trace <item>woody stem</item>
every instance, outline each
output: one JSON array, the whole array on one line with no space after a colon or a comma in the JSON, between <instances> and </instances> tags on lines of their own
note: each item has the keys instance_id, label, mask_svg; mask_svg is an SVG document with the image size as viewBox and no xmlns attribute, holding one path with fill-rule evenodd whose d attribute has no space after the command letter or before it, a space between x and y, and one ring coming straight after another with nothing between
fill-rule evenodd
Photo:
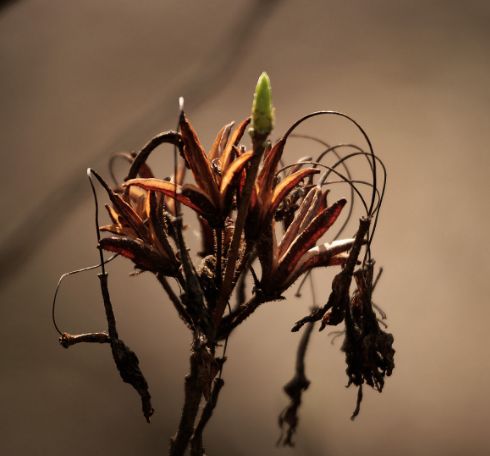
<instances>
[{"instance_id":1,"label":"woody stem","mask_svg":"<svg viewBox=\"0 0 490 456\"><path fill-rule=\"evenodd\" d=\"M222 278L222 265L223 243L223 231L220 227L215 230L216 240L216 271L215 273L216 283L218 290L221 286Z\"/></svg>"},{"instance_id":2,"label":"woody stem","mask_svg":"<svg viewBox=\"0 0 490 456\"><path fill-rule=\"evenodd\" d=\"M185 395L179 427L175 436L171 438L169 456L183 456L188 446L194 431L194 426L202 396L202 362L199 349L194 345L190 360L190 372L185 378L185 386L184 393Z\"/></svg>"}]
</instances>

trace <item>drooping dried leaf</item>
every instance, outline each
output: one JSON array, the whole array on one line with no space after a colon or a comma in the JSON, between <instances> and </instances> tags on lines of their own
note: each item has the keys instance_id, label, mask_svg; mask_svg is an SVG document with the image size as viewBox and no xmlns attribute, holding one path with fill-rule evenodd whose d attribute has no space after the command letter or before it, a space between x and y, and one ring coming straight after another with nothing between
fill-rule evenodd
<instances>
[{"instance_id":1,"label":"drooping dried leaf","mask_svg":"<svg viewBox=\"0 0 490 456\"><path fill-rule=\"evenodd\" d=\"M347 367L346 372L349 378L348 385L355 384L359 389L356 407L351 419L355 418L359 412L362 399L362 385L366 383L380 392L383 390L386 376L390 376L395 366L394 361L395 351L393 347L394 338L391 334L384 331L380 328L372 303L373 280L373 262L368 262L366 266L353 273L356 280L357 287L345 312L346 335L341 350L345 352Z\"/></svg>"},{"instance_id":2,"label":"drooping dried leaf","mask_svg":"<svg viewBox=\"0 0 490 456\"><path fill-rule=\"evenodd\" d=\"M111 345L113 357L118 370L121 377L124 382L130 384L138 393L141 399L143 413L148 423L154 412L151 402L151 397L146 379L145 379L139 366L139 361L137 356L121 339L111 340Z\"/></svg>"}]
</instances>

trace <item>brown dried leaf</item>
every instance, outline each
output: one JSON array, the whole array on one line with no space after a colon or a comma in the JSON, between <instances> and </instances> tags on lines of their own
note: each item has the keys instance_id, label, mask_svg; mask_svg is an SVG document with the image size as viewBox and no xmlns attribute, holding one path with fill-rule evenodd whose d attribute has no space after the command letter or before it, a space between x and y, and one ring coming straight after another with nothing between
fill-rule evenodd
<instances>
[{"instance_id":1,"label":"brown dried leaf","mask_svg":"<svg viewBox=\"0 0 490 456\"><path fill-rule=\"evenodd\" d=\"M114 224L116 225L120 223L119 220L119 216L116 211L112 208L112 206L106 204L105 207L113 223Z\"/></svg>"},{"instance_id":2,"label":"brown dried leaf","mask_svg":"<svg viewBox=\"0 0 490 456\"><path fill-rule=\"evenodd\" d=\"M195 204L188 196L183 195L182 191L182 187L171 182L158 179L131 179L123 184L125 187L134 185L147 190L150 190L162 193L169 197L174 198L174 197L180 202L201 214L203 213L200 207Z\"/></svg>"},{"instance_id":3,"label":"brown dried leaf","mask_svg":"<svg viewBox=\"0 0 490 456\"><path fill-rule=\"evenodd\" d=\"M175 266L160 255L152 248L140 242L129 238L114 237L100 239L100 246L105 250L117 253L131 260L137 268L154 272L162 272L163 274L172 276L176 274Z\"/></svg>"},{"instance_id":4,"label":"brown dried leaf","mask_svg":"<svg viewBox=\"0 0 490 456\"><path fill-rule=\"evenodd\" d=\"M230 194L240 178L243 170L246 165L253 155L253 152L246 152L232 162L232 163L228 168L222 178L220 192L220 198L222 206L221 209L224 213L228 205Z\"/></svg>"},{"instance_id":5,"label":"brown dried leaf","mask_svg":"<svg viewBox=\"0 0 490 456\"><path fill-rule=\"evenodd\" d=\"M226 170L228 167L232 156L234 151L234 147L238 146L239 142L243 135L247 126L248 126L251 120L249 116L248 118L241 122L237 128L232 133L220 158L220 163L221 169Z\"/></svg>"},{"instance_id":6,"label":"brown dried leaf","mask_svg":"<svg viewBox=\"0 0 490 456\"><path fill-rule=\"evenodd\" d=\"M209 152L208 156L211 163L215 159L219 157L222 153L228 141L231 130L234 126L234 122L230 122L230 123L222 127L222 128L218 133Z\"/></svg>"},{"instance_id":7,"label":"brown dried leaf","mask_svg":"<svg viewBox=\"0 0 490 456\"><path fill-rule=\"evenodd\" d=\"M176 260L175 255L171 247L167 237L163 216L163 194L158 199L155 191L148 191L150 208L150 228L151 232L162 252L170 259Z\"/></svg>"},{"instance_id":8,"label":"brown dried leaf","mask_svg":"<svg viewBox=\"0 0 490 456\"><path fill-rule=\"evenodd\" d=\"M192 172L197 185L207 193L215 205L218 206L219 202L218 187L213 174L210 163L196 133L187 119L185 115L181 115L180 126L184 147L184 154L186 161Z\"/></svg>"},{"instance_id":9,"label":"brown dried leaf","mask_svg":"<svg viewBox=\"0 0 490 456\"><path fill-rule=\"evenodd\" d=\"M128 226L132 228L135 232L141 239L145 239L144 233L141 229L143 222L136 212L132 208L122 197L112 191L112 190L107 184L95 171L91 170L91 171L106 191L113 205L119 216L123 218Z\"/></svg>"},{"instance_id":10,"label":"brown dried leaf","mask_svg":"<svg viewBox=\"0 0 490 456\"><path fill-rule=\"evenodd\" d=\"M319 170L312 168L307 168L298 171L288 176L277 185L274 189L272 197L271 206L269 210L269 214L273 214L281 202L284 198L301 180L310 175L319 173Z\"/></svg>"},{"instance_id":11,"label":"brown dried leaf","mask_svg":"<svg viewBox=\"0 0 490 456\"><path fill-rule=\"evenodd\" d=\"M305 230L303 230L297 238L293 241L288 249L280 259L278 271L279 276L285 278L294 270L298 262L301 258L331 226L336 220L340 214L342 209L346 203L346 199L341 199L330 207L321 211L319 215L314 218Z\"/></svg>"},{"instance_id":12,"label":"brown dried leaf","mask_svg":"<svg viewBox=\"0 0 490 456\"><path fill-rule=\"evenodd\" d=\"M263 166L258 176L257 182L261 191L267 192L272 190L274 181L275 173L276 169L278 165L283 152L286 141L285 139L281 139L281 140L277 142L267 154L265 157Z\"/></svg>"},{"instance_id":13,"label":"brown dried leaf","mask_svg":"<svg viewBox=\"0 0 490 456\"><path fill-rule=\"evenodd\" d=\"M316 191L314 187L307 193L302 202L292 222L287 229L280 243L278 253L279 257L281 257L294 239L295 239L298 234L300 226L310 208L313 199Z\"/></svg>"},{"instance_id":14,"label":"brown dried leaf","mask_svg":"<svg viewBox=\"0 0 490 456\"><path fill-rule=\"evenodd\" d=\"M336 240L331 243L325 243L319 246L316 246L308 250L304 256L300 259L286 281L289 284L291 284L307 271L317 267L323 267L339 265L343 264L348 259L348 254L346 253L352 246L354 242L354 239L346 239L344 240Z\"/></svg>"},{"instance_id":15,"label":"brown dried leaf","mask_svg":"<svg viewBox=\"0 0 490 456\"><path fill-rule=\"evenodd\" d=\"M217 222L218 218L218 209L210 199L206 193L198 187L192 184L185 184L182 188L182 195L188 198L197 209L195 209L198 213L207 219L212 226Z\"/></svg>"}]
</instances>

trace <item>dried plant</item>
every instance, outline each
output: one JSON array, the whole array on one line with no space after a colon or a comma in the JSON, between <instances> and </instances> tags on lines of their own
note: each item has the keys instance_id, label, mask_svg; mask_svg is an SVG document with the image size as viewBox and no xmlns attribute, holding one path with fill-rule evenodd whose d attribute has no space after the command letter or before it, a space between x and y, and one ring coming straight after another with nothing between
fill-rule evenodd
<instances>
[{"instance_id":1,"label":"dried plant","mask_svg":"<svg viewBox=\"0 0 490 456\"><path fill-rule=\"evenodd\" d=\"M112 188L93 170L88 170L96 205L96 226L100 263L101 271L99 275L108 328L106 332L73 335L61 331L53 318L62 346L67 347L84 341L110 344L115 363L123 380L133 386L141 397L143 413L148 422L153 412L150 394L137 357L119 337L110 298L105 264L118 255L130 259L137 271L146 271L155 275L181 318L192 334L189 374L185 377L185 398L178 430L170 443L169 455L183 455L189 447L192 455L204 455L203 432L216 406L223 382L222 375L227 340L236 328L260 306L268 302L284 299L284 294L300 277L307 278L313 269L333 266L341 268L332 281L332 289L323 307L315 306L309 314L294 325L293 332L307 324L298 350L295 375L284 388L292 403L279 415L281 434L278 444L292 446L303 392L310 384L305 374L304 358L315 323L320 321L320 330L329 325L345 324L345 338L342 348L346 355L348 382L359 387L357 405L352 417L358 415L364 383L380 391L394 367L393 337L381 329L372 299L374 287L371 246L385 187L386 172L363 129L347 115L331 111L315 112L300 119L273 145L269 139L274 120L269 78L264 72L258 80L251 115L236 127L231 122L220 130L210 150L206 152L185 113L181 102L178 130L157 135L136 154L118 154L130 163L126 178ZM283 167L284 149L297 127L307 119L321 115L338 116L349 120L366 138L369 151L350 145L330 146L317 140L326 148L316 160L308 157ZM148 156L163 143L174 146L174 174L163 179L155 178L147 162ZM197 217L203 245L198 255L191 254L187 246L181 205L187 206ZM353 213L353 204L357 197L366 211L353 238L339 239ZM98 203L93 177L101 184L111 202L106 207L111 223L99 225ZM347 162L361 157L368 165L372 181L353 179ZM349 198L329 203L329 191L337 183L349 184ZM348 212L341 227L328 243L318 242L340 217L347 204ZM245 282L249 272L255 282L250 297L246 297ZM252 142L251 150L240 144L248 126ZM362 185L371 193L370 201L363 198ZM329 167L323 162L326 156L335 158ZM114 256L105 261L103 251L114 252ZM234 292L237 302L232 309L230 302ZM382 184L378 184L379 168L382 172ZM353 276L356 288L350 293ZM342 148L349 153L340 155ZM101 232L110 234L101 238Z\"/></svg>"}]
</instances>

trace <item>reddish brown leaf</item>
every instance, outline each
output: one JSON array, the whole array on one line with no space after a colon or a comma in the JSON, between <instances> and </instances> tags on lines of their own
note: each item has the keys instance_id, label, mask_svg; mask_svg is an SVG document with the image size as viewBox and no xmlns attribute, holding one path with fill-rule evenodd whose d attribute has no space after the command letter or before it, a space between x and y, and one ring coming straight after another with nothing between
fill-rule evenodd
<instances>
[{"instance_id":1,"label":"reddish brown leaf","mask_svg":"<svg viewBox=\"0 0 490 456\"><path fill-rule=\"evenodd\" d=\"M93 174L104 188L106 191L115 209L119 216L123 218L127 225L131 227L140 238L144 240L145 238L143 229L142 231L143 222L136 212L132 208L121 196L113 192L112 190L106 183L95 171L91 170ZM118 217L119 223L122 222Z\"/></svg>"},{"instance_id":2,"label":"reddish brown leaf","mask_svg":"<svg viewBox=\"0 0 490 456\"><path fill-rule=\"evenodd\" d=\"M347 260L348 256L346 252L350 250L354 242L354 239L347 239L343 240L336 240L331 243L325 243L319 246L314 247L308 250L306 254L299 260L295 268L286 281L289 284L293 283L296 279L308 270L319 267L324 267L342 264Z\"/></svg>"},{"instance_id":3,"label":"reddish brown leaf","mask_svg":"<svg viewBox=\"0 0 490 456\"><path fill-rule=\"evenodd\" d=\"M346 203L346 199L341 199L329 208L325 209L317 216L313 219L306 229L301 232L299 236L295 239L279 261L278 275L284 279L289 275L303 255L307 252L335 221L340 214L342 209Z\"/></svg>"},{"instance_id":4,"label":"reddish brown leaf","mask_svg":"<svg viewBox=\"0 0 490 456\"><path fill-rule=\"evenodd\" d=\"M303 165L301 164L304 162L310 162L312 161L312 157L310 156L304 156L297 160L296 165L291 167L288 172L290 174L292 174L302 168Z\"/></svg>"},{"instance_id":5,"label":"reddish brown leaf","mask_svg":"<svg viewBox=\"0 0 490 456\"><path fill-rule=\"evenodd\" d=\"M168 240L163 217L163 195L158 195L159 199L155 191L148 191L150 208L150 228L152 235L155 239L160 251L169 258L177 262L173 251Z\"/></svg>"},{"instance_id":6,"label":"reddish brown leaf","mask_svg":"<svg viewBox=\"0 0 490 456\"><path fill-rule=\"evenodd\" d=\"M113 224L119 224L119 217L116 211L110 206L106 204L105 207L111 220Z\"/></svg>"},{"instance_id":7,"label":"reddish brown leaf","mask_svg":"<svg viewBox=\"0 0 490 456\"><path fill-rule=\"evenodd\" d=\"M174 267L154 250L145 244L129 238L113 237L101 239L100 246L105 250L117 253L131 260L137 268L154 272L161 272L167 275L173 276L176 272Z\"/></svg>"},{"instance_id":8,"label":"reddish brown leaf","mask_svg":"<svg viewBox=\"0 0 490 456\"><path fill-rule=\"evenodd\" d=\"M178 201L199 213L202 213L201 208L194 203L189 197L182 194L182 187L171 182L158 179L141 179L131 179L122 185L126 187L134 185L147 190L150 190L162 193L169 197L173 198L175 197Z\"/></svg>"},{"instance_id":9,"label":"reddish brown leaf","mask_svg":"<svg viewBox=\"0 0 490 456\"><path fill-rule=\"evenodd\" d=\"M182 188L182 195L187 198L192 202L193 206L197 208L196 212L204 217L213 225L217 222L218 214L218 209L214 204L209 198L205 192L198 187L192 184L185 184Z\"/></svg>"},{"instance_id":10,"label":"reddish brown leaf","mask_svg":"<svg viewBox=\"0 0 490 456\"><path fill-rule=\"evenodd\" d=\"M222 205L221 210L224 211L227 206L228 201L230 196L230 193L233 189L241 175L242 171L248 162L253 156L253 152L245 152L239 157L233 161L226 171L222 178L220 192L220 200Z\"/></svg>"},{"instance_id":11,"label":"reddish brown leaf","mask_svg":"<svg viewBox=\"0 0 490 456\"><path fill-rule=\"evenodd\" d=\"M238 127L234 130L229 139L224 150L221 155L220 160L221 169L225 171L228 167L232 157L233 153L233 148L237 146L244 133L246 128L250 122L250 117L240 123Z\"/></svg>"},{"instance_id":12,"label":"reddish brown leaf","mask_svg":"<svg viewBox=\"0 0 490 456\"><path fill-rule=\"evenodd\" d=\"M321 188L318 186L313 187L314 191L314 195L309 205L309 207L303 219L300 224L298 229L298 233L301 233L322 210L323 209L322 205L322 201L323 201Z\"/></svg>"},{"instance_id":13,"label":"reddish brown leaf","mask_svg":"<svg viewBox=\"0 0 490 456\"><path fill-rule=\"evenodd\" d=\"M109 197L111 201L119 215L119 223L122 222L121 218L125 221L128 226L137 234L140 239L145 239L144 229L142 229L143 225L143 221L140 217L129 204L124 201L120 196L109 189L110 190Z\"/></svg>"},{"instance_id":14,"label":"reddish brown leaf","mask_svg":"<svg viewBox=\"0 0 490 456\"><path fill-rule=\"evenodd\" d=\"M277 142L267 154L265 157L263 165L257 180L261 191L271 191L273 187L274 180L276 169L278 165L283 152L286 141L282 139Z\"/></svg>"},{"instance_id":15,"label":"reddish brown leaf","mask_svg":"<svg viewBox=\"0 0 490 456\"><path fill-rule=\"evenodd\" d=\"M281 257L293 241L297 236L301 225L310 207L313 200L318 189L317 187L313 187L306 195L303 200L292 222L289 226L284 235L280 243L278 253L279 257Z\"/></svg>"},{"instance_id":16,"label":"reddish brown leaf","mask_svg":"<svg viewBox=\"0 0 490 456\"><path fill-rule=\"evenodd\" d=\"M218 187L213 174L210 163L202 146L199 141L196 133L188 121L185 115L181 115L180 128L182 133L182 137L184 145L184 153L186 161L193 173L197 185L207 193L215 205L218 206L219 202Z\"/></svg>"},{"instance_id":17,"label":"reddish brown leaf","mask_svg":"<svg viewBox=\"0 0 490 456\"><path fill-rule=\"evenodd\" d=\"M202 217L197 217L201 227L201 251L198 252L198 256L205 257L214 253L214 233L208 222Z\"/></svg>"},{"instance_id":18,"label":"reddish brown leaf","mask_svg":"<svg viewBox=\"0 0 490 456\"><path fill-rule=\"evenodd\" d=\"M99 230L105 232L109 232L117 235L130 237L132 238L136 238L137 234L129 227L124 227L121 225L105 225L99 227Z\"/></svg>"},{"instance_id":19,"label":"reddish brown leaf","mask_svg":"<svg viewBox=\"0 0 490 456\"><path fill-rule=\"evenodd\" d=\"M329 189L325 189L322 194L321 210L328 207L328 195L330 191Z\"/></svg>"},{"instance_id":20,"label":"reddish brown leaf","mask_svg":"<svg viewBox=\"0 0 490 456\"><path fill-rule=\"evenodd\" d=\"M186 171L186 167L184 162L181 162L178 167L177 172L177 178L173 177L172 181L176 183L181 186L184 180ZM174 216L176 216L175 200L171 197L170 197L166 195L164 196L165 200L165 205L167 206L169 213L173 215Z\"/></svg>"},{"instance_id":21,"label":"reddish brown leaf","mask_svg":"<svg viewBox=\"0 0 490 456\"><path fill-rule=\"evenodd\" d=\"M260 234L258 238L257 253L262 269L262 280L266 283L270 282L270 279L273 275L277 266L277 246L273 224L267 223L258 227Z\"/></svg>"},{"instance_id":22,"label":"reddish brown leaf","mask_svg":"<svg viewBox=\"0 0 490 456\"><path fill-rule=\"evenodd\" d=\"M209 152L208 157L211 162L220 156L225 148L229 138L231 130L234 126L234 122L230 122L230 123L224 126L218 133Z\"/></svg>"},{"instance_id":23,"label":"reddish brown leaf","mask_svg":"<svg viewBox=\"0 0 490 456\"><path fill-rule=\"evenodd\" d=\"M307 168L298 171L288 176L279 183L274 189L272 197L271 204L270 208L268 212L271 214L273 214L286 195L303 179L308 176L319 173L319 170L312 168Z\"/></svg>"},{"instance_id":24,"label":"reddish brown leaf","mask_svg":"<svg viewBox=\"0 0 490 456\"><path fill-rule=\"evenodd\" d=\"M142 178L152 178L155 176L154 175L150 167L145 163L143 163L139 168L138 172L138 176Z\"/></svg>"}]
</instances>

